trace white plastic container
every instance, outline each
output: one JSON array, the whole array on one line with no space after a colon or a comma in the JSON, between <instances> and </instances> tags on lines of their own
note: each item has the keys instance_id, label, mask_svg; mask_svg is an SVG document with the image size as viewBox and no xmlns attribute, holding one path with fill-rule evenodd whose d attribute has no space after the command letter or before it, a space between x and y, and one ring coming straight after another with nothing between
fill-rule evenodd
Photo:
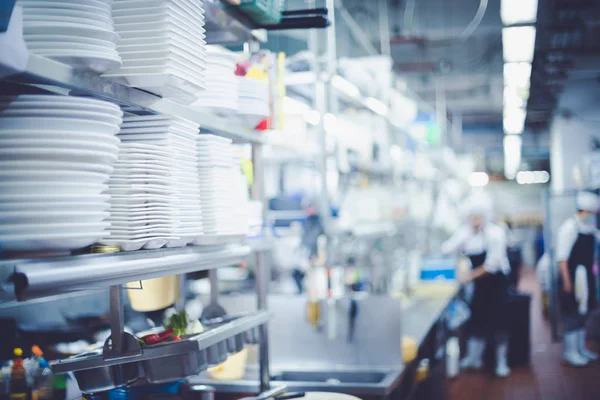
<instances>
[{"instance_id":1,"label":"white plastic container","mask_svg":"<svg viewBox=\"0 0 600 400\"><path fill-rule=\"evenodd\" d=\"M460 349L459 342L457 337L452 337L447 340L446 346L446 369L447 377L452 379L457 377L460 371Z\"/></svg>"}]
</instances>

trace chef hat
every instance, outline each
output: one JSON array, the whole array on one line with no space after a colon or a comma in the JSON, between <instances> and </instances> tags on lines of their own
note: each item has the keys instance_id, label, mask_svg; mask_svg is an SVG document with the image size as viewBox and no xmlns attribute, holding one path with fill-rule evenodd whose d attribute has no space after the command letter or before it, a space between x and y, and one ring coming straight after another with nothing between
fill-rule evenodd
<instances>
[{"instance_id":1,"label":"chef hat","mask_svg":"<svg viewBox=\"0 0 600 400\"><path fill-rule=\"evenodd\" d=\"M576 200L577 210L586 211L594 213L598 213L598 207L599 199L596 194L590 192L582 191L577 194Z\"/></svg>"},{"instance_id":2,"label":"chef hat","mask_svg":"<svg viewBox=\"0 0 600 400\"><path fill-rule=\"evenodd\" d=\"M467 217L477 216L481 216L488 220L492 219L492 205L491 200L482 195L473 195L466 201L464 209L464 216Z\"/></svg>"}]
</instances>

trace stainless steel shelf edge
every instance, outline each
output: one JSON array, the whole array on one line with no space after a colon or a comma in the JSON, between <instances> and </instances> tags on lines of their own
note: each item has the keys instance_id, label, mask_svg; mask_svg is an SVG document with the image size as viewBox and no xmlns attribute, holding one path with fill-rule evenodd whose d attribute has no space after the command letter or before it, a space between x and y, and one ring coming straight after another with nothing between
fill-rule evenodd
<instances>
[{"instance_id":1,"label":"stainless steel shelf edge","mask_svg":"<svg viewBox=\"0 0 600 400\"><path fill-rule=\"evenodd\" d=\"M92 254L62 257L53 259L25 260L7 260L0 262L0 268L12 268L15 273L22 274L27 278L27 286L25 292L27 296L45 296L79 290L108 288L108 286L146 279L204 270L227 266L243 261L251 252L250 247L243 245L201 247L197 246L105 254Z\"/></svg>"},{"instance_id":2,"label":"stainless steel shelf edge","mask_svg":"<svg viewBox=\"0 0 600 400\"><path fill-rule=\"evenodd\" d=\"M71 93L88 95L118 104L123 107L126 111L135 113L166 114L184 118L199 124L202 130L211 132L238 142L264 143L261 133L243 127L233 119L221 117L205 111L193 109L189 107L138 89L103 78L88 72L76 70L68 66L35 54L29 54L27 68L23 73L6 78L8 81L32 84L55 86L66 90L47 89L63 94Z\"/></svg>"},{"instance_id":3,"label":"stainless steel shelf edge","mask_svg":"<svg viewBox=\"0 0 600 400\"><path fill-rule=\"evenodd\" d=\"M141 353L130 355L124 355L117 357L106 359L101 355L84 358L72 358L56 362L52 364L52 369L54 373L61 373L124 364L134 362L138 362L181 354L185 354L206 349L209 347L268 322L271 314L267 311L260 311L232 321L221 326L210 330L206 332L178 342L173 342L152 346L142 349Z\"/></svg>"}]
</instances>

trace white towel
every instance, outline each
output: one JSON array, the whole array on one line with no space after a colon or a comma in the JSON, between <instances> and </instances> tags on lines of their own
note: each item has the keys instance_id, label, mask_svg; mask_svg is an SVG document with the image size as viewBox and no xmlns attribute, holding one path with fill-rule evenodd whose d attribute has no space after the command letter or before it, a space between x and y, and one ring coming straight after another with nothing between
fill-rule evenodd
<instances>
[{"instance_id":1,"label":"white towel","mask_svg":"<svg viewBox=\"0 0 600 400\"><path fill-rule=\"evenodd\" d=\"M575 283L574 290L575 298L578 304L578 309L580 314L583 315L587 313L588 309L588 297L589 295L588 290L587 273L586 268L582 265L578 265L575 272Z\"/></svg>"}]
</instances>

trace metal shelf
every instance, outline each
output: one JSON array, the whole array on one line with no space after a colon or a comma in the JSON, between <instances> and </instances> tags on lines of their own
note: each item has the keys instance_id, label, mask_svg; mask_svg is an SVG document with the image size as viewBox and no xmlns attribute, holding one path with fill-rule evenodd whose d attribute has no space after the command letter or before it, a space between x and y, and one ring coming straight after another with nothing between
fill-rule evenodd
<instances>
[{"instance_id":1,"label":"metal shelf","mask_svg":"<svg viewBox=\"0 0 600 400\"><path fill-rule=\"evenodd\" d=\"M210 44L232 45L241 44L250 41L255 40L266 43L267 37L266 29L250 29L251 21L247 21L245 17L239 13L233 15L224 9L222 5L216 0L204 0L203 6L205 13L206 42Z\"/></svg>"},{"instance_id":2,"label":"metal shelf","mask_svg":"<svg viewBox=\"0 0 600 400\"><path fill-rule=\"evenodd\" d=\"M65 94L65 88L72 93L88 95L118 104L126 111L138 114L165 114L177 116L198 123L203 131L208 131L221 136L230 138L237 142L264 143L261 133L244 127L232 119L219 116L203 111L196 110L189 107L144 91L111 81L88 72L75 70L69 66L65 65L35 54L29 54L28 63L25 71L5 79L12 82L47 85L53 86L43 88Z\"/></svg>"},{"instance_id":3,"label":"metal shelf","mask_svg":"<svg viewBox=\"0 0 600 400\"><path fill-rule=\"evenodd\" d=\"M4 288L6 292L15 291L19 299L23 297L40 297L81 290L105 289L112 285L123 284L140 280L204 270L227 266L242 262L251 252L250 246L242 245L227 245L223 246L173 248L104 254L90 254L55 258L24 260L5 260L0 262L0 272L10 275L12 283L6 284Z\"/></svg>"},{"instance_id":4,"label":"metal shelf","mask_svg":"<svg viewBox=\"0 0 600 400\"><path fill-rule=\"evenodd\" d=\"M245 333L268 322L271 314L267 311L258 311L235 319L199 334L183 340L150 346L131 354L125 354L114 357L98 354L87 357L82 356L59 361L53 364L52 368L54 373L63 373L125 364L135 362L141 362L180 355L184 356L211 348L212 346L219 345L231 338ZM256 343L259 339L255 332L251 332L252 340L246 340L246 343Z\"/></svg>"}]
</instances>

